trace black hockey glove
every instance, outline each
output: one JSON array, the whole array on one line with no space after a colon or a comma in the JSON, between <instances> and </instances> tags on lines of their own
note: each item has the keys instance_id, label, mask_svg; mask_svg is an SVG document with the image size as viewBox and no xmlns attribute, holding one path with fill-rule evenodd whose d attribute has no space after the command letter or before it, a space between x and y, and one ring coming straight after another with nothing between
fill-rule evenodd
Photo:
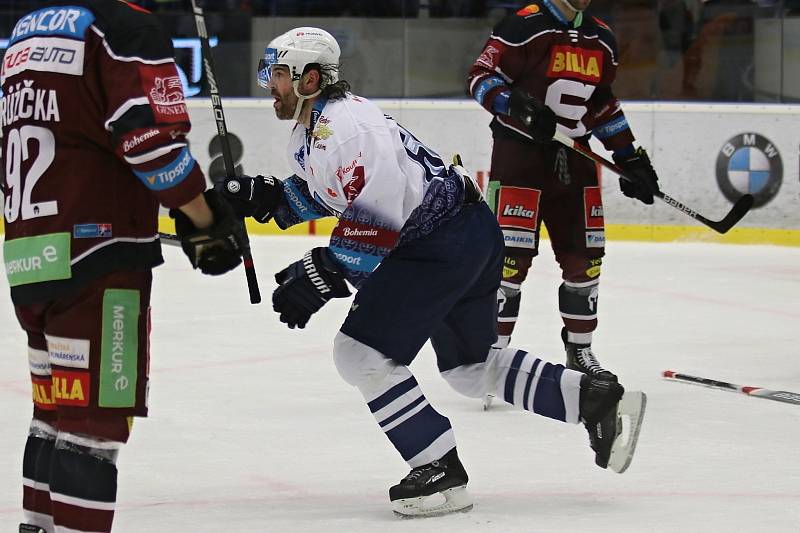
<instances>
[{"instance_id":1,"label":"black hockey glove","mask_svg":"<svg viewBox=\"0 0 800 533\"><path fill-rule=\"evenodd\" d=\"M272 217L272 213L283 198L283 182L275 177L256 176L252 177L244 176L223 179L215 187L230 203L237 215L243 218L249 216L261 223L266 223Z\"/></svg>"},{"instance_id":2,"label":"black hockey glove","mask_svg":"<svg viewBox=\"0 0 800 533\"><path fill-rule=\"evenodd\" d=\"M653 168L648 155L642 147L638 147L635 152L629 155L620 157L614 156L614 160L625 172L627 179L620 177L619 181L621 190L626 197L635 198L648 205L652 205L654 202L653 194L659 191L658 182L658 178Z\"/></svg>"},{"instance_id":3,"label":"black hockey glove","mask_svg":"<svg viewBox=\"0 0 800 533\"><path fill-rule=\"evenodd\" d=\"M214 222L212 226L206 229L198 230L184 213L178 209L170 209L169 214L175 221L176 232L181 242L182 249L189 259L194 268L199 268L202 273L210 275L221 275L231 270L240 264L243 251L248 242L242 219L237 216L229 204L213 189L204 191L204 196L213 214Z\"/></svg>"},{"instance_id":4,"label":"black hockey glove","mask_svg":"<svg viewBox=\"0 0 800 533\"><path fill-rule=\"evenodd\" d=\"M280 314L280 321L287 324L291 330L295 327L304 328L311 316L332 298L346 297L351 295L339 266L331 256L327 247L317 247L307 252L302 260L293 263L274 276L279 286L273 293L273 309Z\"/></svg>"},{"instance_id":5,"label":"black hockey glove","mask_svg":"<svg viewBox=\"0 0 800 533\"><path fill-rule=\"evenodd\" d=\"M543 143L551 141L555 132L557 121L555 113L547 106L523 90L518 88L514 88L511 93L509 100L509 116L513 119L523 124L527 129L534 141Z\"/></svg>"}]
</instances>

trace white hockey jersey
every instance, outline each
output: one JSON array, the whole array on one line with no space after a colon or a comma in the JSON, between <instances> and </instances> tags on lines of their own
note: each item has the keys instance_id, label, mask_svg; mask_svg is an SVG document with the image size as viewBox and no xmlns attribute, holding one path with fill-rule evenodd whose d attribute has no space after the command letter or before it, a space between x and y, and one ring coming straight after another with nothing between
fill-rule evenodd
<instances>
[{"instance_id":1,"label":"white hockey jersey","mask_svg":"<svg viewBox=\"0 0 800 533\"><path fill-rule=\"evenodd\" d=\"M431 231L458 212L465 196L463 179L434 152L368 100L348 93L346 98L329 101L316 101L309 129L298 123L292 133L288 147L288 155L294 175L284 181L285 202L273 213L276 221L282 229L300 222L333 215L340 218L331 237L330 248L349 279L357 288L392 249Z\"/></svg>"}]
</instances>

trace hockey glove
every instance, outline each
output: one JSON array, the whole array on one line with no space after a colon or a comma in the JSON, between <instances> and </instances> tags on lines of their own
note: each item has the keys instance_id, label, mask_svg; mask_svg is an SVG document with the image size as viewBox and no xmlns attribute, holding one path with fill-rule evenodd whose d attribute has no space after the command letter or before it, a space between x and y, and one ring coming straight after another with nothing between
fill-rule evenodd
<instances>
[{"instance_id":1,"label":"hockey glove","mask_svg":"<svg viewBox=\"0 0 800 533\"><path fill-rule=\"evenodd\" d=\"M311 316L332 298L346 297L351 295L339 266L326 247L317 247L307 252L302 260L293 263L274 276L279 286L273 293L273 308L280 316L280 321L287 324L291 330L295 327L304 328Z\"/></svg>"},{"instance_id":2,"label":"hockey glove","mask_svg":"<svg viewBox=\"0 0 800 533\"><path fill-rule=\"evenodd\" d=\"M658 182L658 178L653 168L649 158L645 150L641 147L631 154L624 156L614 156L614 160L625 172L625 178L620 177L619 181L621 190L626 197L635 198L648 205L652 205L654 202L653 194L659 191Z\"/></svg>"},{"instance_id":3,"label":"hockey glove","mask_svg":"<svg viewBox=\"0 0 800 533\"><path fill-rule=\"evenodd\" d=\"M534 141L542 143L551 141L555 132L557 121L555 113L547 106L526 92L518 88L514 88L511 93L509 100L509 116L513 119L523 124Z\"/></svg>"},{"instance_id":4,"label":"hockey glove","mask_svg":"<svg viewBox=\"0 0 800 533\"><path fill-rule=\"evenodd\" d=\"M169 214L175 221L176 232L181 242L182 249L195 269L199 268L202 273L210 275L221 275L231 270L240 264L243 251L247 244L247 238L242 220L234 212L231 206L213 188L204 192L205 199L213 214L214 224L208 228L198 230L184 213L178 209L170 209Z\"/></svg>"},{"instance_id":5,"label":"hockey glove","mask_svg":"<svg viewBox=\"0 0 800 533\"><path fill-rule=\"evenodd\" d=\"M283 182L275 177L258 176L252 177L244 176L224 179L218 183L215 187L232 206L237 215L243 218L249 216L261 223L266 223L272 217L272 213L283 198Z\"/></svg>"}]
</instances>

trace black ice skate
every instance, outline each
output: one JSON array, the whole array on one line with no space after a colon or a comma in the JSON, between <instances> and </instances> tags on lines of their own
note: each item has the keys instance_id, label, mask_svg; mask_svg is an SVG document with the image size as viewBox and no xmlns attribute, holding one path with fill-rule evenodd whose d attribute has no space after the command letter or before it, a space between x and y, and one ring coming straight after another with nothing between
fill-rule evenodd
<instances>
[{"instance_id":1,"label":"black ice skate","mask_svg":"<svg viewBox=\"0 0 800 533\"><path fill-rule=\"evenodd\" d=\"M618 382L617 376L609 370L603 368L597 360L589 344L578 344L567 341L567 332L566 328L562 328L561 336L565 346L567 358L566 367L577 371L598 379L614 382Z\"/></svg>"},{"instance_id":2,"label":"black ice skate","mask_svg":"<svg viewBox=\"0 0 800 533\"><path fill-rule=\"evenodd\" d=\"M639 391L626 391L619 383L584 376L581 382L580 416L589 434L590 445L595 454L595 463L602 468L609 468L616 473L623 473L631 463L636 447L646 406L646 395Z\"/></svg>"},{"instance_id":3,"label":"black ice skate","mask_svg":"<svg viewBox=\"0 0 800 533\"><path fill-rule=\"evenodd\" d=\"M442 515L453 512L467 512L473 508L472 500L465 488L469 478L457 455L455 447L439 460L413 469L400 483L390 488L389 494L395 514L404 518L426 517Z\"/></svg>"}]
</instances>

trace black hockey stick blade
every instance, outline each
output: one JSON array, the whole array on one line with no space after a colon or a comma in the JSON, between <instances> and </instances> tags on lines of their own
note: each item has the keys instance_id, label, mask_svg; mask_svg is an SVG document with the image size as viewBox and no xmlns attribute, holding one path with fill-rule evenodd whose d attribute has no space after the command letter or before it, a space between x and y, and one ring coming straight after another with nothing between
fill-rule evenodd
<instances>
[{"instance_id":1,"label":"black hockey stick blade","mask_svg":"<svg viewBox=\"0 0 800 533\"><path fill-rule=\"evenodd\" d=\"M754 197L749 194L745 194L736 201L729 212L721 221L713 223L710 227L722 234L726 233L729 230L741 220L746 215L753 205Z\"/></svg>"},{"instance_id":2,"label":"black hockey stick blade","mask_svg":"<svg viewBox=\"0 0 800 533\"><path fill-rule=\"evenodd\" d=\"M800 394L792 392L767 389L759 387L741 385L707 378L699 377L667 370L662 372L662 376L667 380L693 384L721 390L726 390L732 392L737 392L751 396L762 398L789 404L800 405Z\"/></svg>"},{"instance_id":3,"label":"black hockey stick blade","mask_svg":"<svg viewBox=\"0 0 800 533\"><path fill-rule=\"evenodd\" d=\"M681 211L696 220L722 234L726 233L729 230L749 211L753 204L754 199L752 195L746 194L739 198L722 220L716 221L711 220L701 215L692 209L659 190L653 195L669 205Z\"/></svg>"},{"instance_id":4,"label":"black hockey stick blade","mask_svg":"<svg viewBox=\"0 0 800 533\"><path fill-rule=\"evenodd\" d=\"M653 195L676 209L716 231L723 234L730 230L749 210L753 204L753 199L752 195L747 194L739 198L727 215L721 221L713 221L703 216L684 204L661 191L656 191ZM559 142L617 174L624 179L632 181L618 165L593 152L589 147L580 144L561 132L556 131L553 138Z\"/></svg>"}]
</instances>

